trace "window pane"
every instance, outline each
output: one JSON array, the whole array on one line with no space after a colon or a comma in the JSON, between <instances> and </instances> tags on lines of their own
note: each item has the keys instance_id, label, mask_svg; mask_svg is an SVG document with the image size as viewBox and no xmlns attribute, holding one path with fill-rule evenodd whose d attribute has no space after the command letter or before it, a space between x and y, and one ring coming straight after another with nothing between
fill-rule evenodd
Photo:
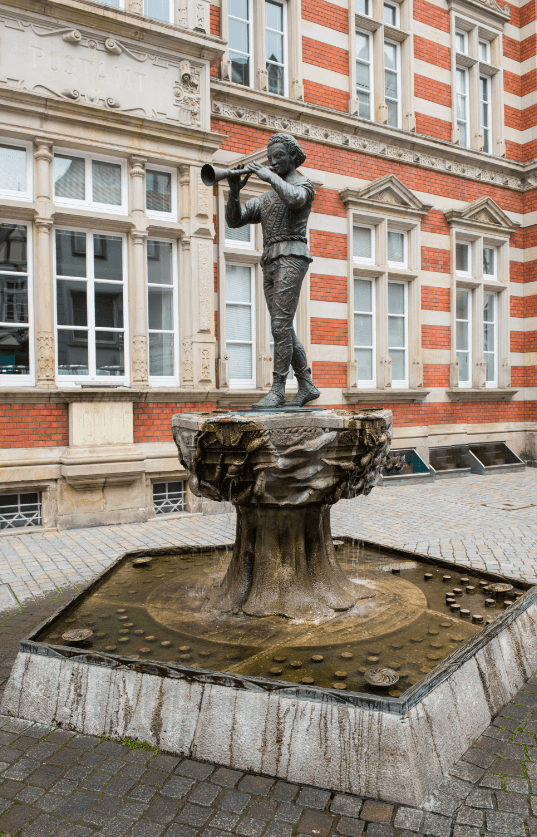
<instances>
[{"instance_id":1,"label":"window pane","mask_svg":"<svg viewBox=\"0 0 537 837\"><path fill-rule=\"evenodd\" d=\"M11 272L27 273L27 230L26 226L11 224L0 224L0 269Z\"/></svg>"},{"instance_id":2,"label":"window pane","mask_svg":"<svg viewBox=\"0 0 537 837\"><path fill-rule=\"evenodd\" d=\"M355 354L358 364L358 380L369 381L373 380L373 350L369 349L355 348Z\"/></svg>"},{"instance_id":3,"label":"window pane","mask_svg":"<svg viewBox=\"0 0 537 837\"><path fill-rule=\"evenodd\" d=\"M29 346L29 332L27 328L0 326L0 374L5 374L26 375L30 373Z\"/></svg>"},{"instance_id":4,"label":"window pane","mask_svg":"<svg viewBox=\"0 0 537 837\"><path fill-rule=\"evenodd\" d=\"M456 72L457 80L457 91L462 94L466 94L466 71L462 69L458 68Z\"/></svg>"},{"instance_id":5,"label":"window pane","mask_svg":"<svg viewBox=\"0 0 537 837\"><path fill-rule=\"evenodd\" d=\"M405 347L405 340L404 317L396 317L388 316L388 338L390 347Z\"/></svg>"},{"instance_id":6,"label":"window pane","mask_svg":"<svg viewBox=\"0 0 537 837\"><path fill-rule=\"evenodd\" d=\"M359 109L358 113L359 117L367 119L371 119L370 97L370 93L365 93L362 91L358 90L357 94L359 105Z\"/></svg>"},{"instance_id":7,"label":"window pane","mask_svg":"<svg viewBox=\"0 0 537 837\"><path fill-rule=\"evenodd\" d=\"M232 82L249 86L250 82L249 62L249 58L230 52Z\"/></svg>"},{"instance_id":8,"label":"window pane","mask_svg":"<svg viewBox=\"0 0 537 837\"><path fill-rule=\"evenodd\" d=\"M251 345L232 345L228 344L226 348L229 355L229 375L231 379L242 379L247 380L253 378L252 353L252 349Z\"/></svg>"},{"instance_id":9,"label":"window pane","mask_svg":"<svg viewBox=\"0 0 537 837\"><path fill-rule=\"evenodd\" d=\"M251 320L251 308L245 306L230 304L228 303L226 307L226 333L227 339L231 341L236 340L247 341L251 340L252 335Z\"/></svg>"},{"instance_id":10,"label":"window pane","mask_svg":"<svg viewBox=\"0 0 537 837\"><path fill-rule=\"evenodd\" d=\"M25 192L27 188L26 169L26 150L23 148L4 145L0 145L0 189L18 192Z\"/></svg>"},{"instance_id":11,"label":"window pane","mask_svg":"<svg viewBox=\"0 0 537 837\"><path fill-rule=\"evenodd\" d=\"M233 229L229 227L225 221L225 239L232 241L239 241L245 243L251 243L251 225L245 225L245 226Z\"/></svg>"},{"instance_id":12,"label":"window pane","mask_svg":"<svg viewBox=\"0 0 537 837\"><path fill-rule=\"evenodd\" d=\"M118 328L123 328L123 285L95 282L95 323L96 327Z\"/></svg>"},{"instance_id":13,"label":"window pane","mask_svg":"<svg viewBox=\"0 0 537 837\"><path fill-rule=\"evenodd\" d=\"M93 161L92 166L93 196L93 201L99 203L120 206L122 201L121 194L121 166L119 165L105 162Z\"/></svg>"},{"instance_id":14,"label":"window pane","mask_svg":"<svg viewBox=\"0 0 537 837\"><path fill-rule=\"evenodd\" d=\"M85 200L85 159L58 154L54 156L54 193L56 197L64 198L72 200Z\"/></svg>"},{"instance_id":15,"label":"window pane","mask_svg":"<svg viewBox=\"0 0 537 837\"><path fill-rule=\"evenodd\" d=\"M456 244L456 270L460 272L469 273L469 245L465 244Z\"/></svg>"},{"instance_id":16,"label":"window pane","mask_svg":"<svg viewBox=\"0 0 537 837\"><path fill-rule=\"evenodd\" d=\"M240 302L251 302L251 270L248 266L234 265L227 265L226 270L226 297L227 301Z\"/></svg>"},{"instance_id":17,"label":"window pane","mask_svg":"<svg viewBox=\"0 0 537 837\"><path fill-rule=\"evenodd\" d=\"M370 228L362 227L353 227L353 254L355 258L364 259L368 259L372 258L372 231Z\"/></svg>"},{"instance_id":18,"label":"window pane","mask_svg":"<svg viewBox=\"0 0 537 837\"><path fill-rule=\"evenodd\" d=\"M405 234L403 233L388 231L388 262L394 262L403 263L405 259L404 247L405 241L404 242Z\"/></svg>"},{"instance_id":19,"label":"window pane","mask_svg":"<svg viewBox=\"0 0 537 837\"><path fill-rule=\"evenodd\" d=\"M148 283L153 284L161 284L172 285L173 281L172 270L172 243L153 241L149 240L147 243L147 257Z\"/></svg>"},{"instance_id":20,"label":"window pane","mask_svg":"<svg viewBox=\"0 0 537 837\"><path fill-rule=\"evenodd\" d=\"M97 375L102 376L122 376L125 374L124 363L124 336L123 332L115 332L97 331L95 343L96 347L96 361Z\"/></svg>"},{"instance_id":21,"label":"window pane","mask_svg":"<svg viewBox=\"0 0 537 837\"><path fill-rule=\"evenodd\" d=\"M269 92L278 95L284 95L284 68L275 64L267 63L268 79L268 86Z\"/></svg>"},{"instance_id":22,"label":"window pane","mask_svg":"<svg viewBox=\"0 0 537 837\"><path fill-rule=\"evenodd\" d=\"M88 335L87 331L80 330L58 329L57 334L58 362L58 375L88 375Z\"/></svg>"},{"instance_id":23,"label":"window pane","mask_svg":"<svg viewBox=\"0 0 537 837\"><path fill-rule=\"evenodd\" d=\"M354 318L355 346L372 346L373 338L372 316L367 314L355 314Z\"/></svg>"},{"instance_id":24,"label":"window pane","mask_svg":"<svg viewBox=\"0 0 537 837\"><path fill-rule=\"evenodd\" d=\"M469 292L464 290L457 290L456 295L456 318L462 320L469 320Z\"/></svg>"},{"instance_id":25,"label":"window pane","mask_svg":"<svg viewBox=\"0 0 537 837\"><path fill-rule=\"evenodd\" d=\"M494 382L495 378L495 355L492 353L488 354L485 354L486 368L486 382Z\"/></svg>"},{"instance_id":26,"label":"window pane","mask_svg":"<svg viewBox=\"0 0 537 837\"><path fill-rule=\"evenodd\" d=\"M385 75L385 92L386 96L395 99L397 98L397 74L390 70L386 70Z\"/></svg>"},{"instance_id":27,"label":"window pane","mask_svg":"<svg viewBox=\"0 0 537 837\"><path fill-rule=\"evenodd\" d=\"M396 8L388 4L384 4L384 22L389 25L396 26L397 24L397 15Z\"/></svg>"},{"instance_id":28,"label":"window pane","mask_svg":"<svg viewBox=\"0 0 537 837\"><path fill-rule=\"evenodd\" d=\"M457 51L464 54L466 50L465 49L465 37L463 33L457 32L455 36L456 46Z\"/></svg>"},{"instance_id":29,"label":"window pane","mask_svg":"<svg viewBox=\"0 0 537 837\"><path fill-rule=\"evenodd\" d=\"M369 16L370 12L370 5L369 7L370 0L356 0L355 8L357 12L364 15Z\"/></svg>"},{"instance_id":30,"label":"window pane","mask_svg":"<svg viewBox=\"0 0 537 837\"><path fill-rule=\"evenodd\" d=\"M283 63L283 35L269 31L266 32L266 54L268 62L272 62Z\"/></svg>"},{"instance_id":31,"label":"window pane","mask_svg":"<svg viewBox=\"0 0 537 837\"><path fill-rule=\"evenodd\" d=\"M399 350L389 349L389 354L392 361L392 381L404 381L406 378L405 350Z\"/></svg>"},{"instance_id":32,"label":"window pane","mask_svg":"<svg viewBox=\"0 0 537 837\"><path fill-rule=\"evenodd\" d=\"M494 324L485 322L484 325L484 352L493 352L495 348L494 342Z\"/></svg>"},{"instance_id":33,"label":"window pane","mask_svg":"<svg viewBox=\"0 0 537 837\"><path fill-rule=\"evenodd\" d=\"M403 315L405 312L405 294L404 285L390 282L388 285L388 314L398 314Z\"/></svg>"},{"instance_id":34,"label":"window pane","mask_svg":"<svg viewBox=\"0 0 537 837\"><path fill-rule=\"evenodd\" d=\"M230 49L243 53L249 54L249 25L244 22L231 19L229 21L229 39Z\"/></svg>"},{"instance_id":35,"label":"window pane","mask_svg":"<svg viewBox=\"0 0 537 837\"><path fill-rule=\"evenodd\" d=\"M279 31L283 31L283 6L279 3L273 3L268 0L265 4L265 10L266 26L272 29Z\"/></svg>"},{"instance_id":36,"label":"window pane","mask_svg":"<svg viewBox=\"0 0 537 837\"><path fill-rule=\"evenodd\" d=\"M370 56L369 51L369 36L359 32L356 32L356 57L365 61L369 61Z\"/></svg>"},{"instance_id":37,"label":"window pane","mask_svg":"<svg viewBox=\"0 0 537 837\"><path fill-rule=\"evenodd\" d=\"M144 14L149 17L166 22L169 22L169 15L170 9L169 4L169 0L145 0L144 5Z\"/></svg>"},{"instance_id":38,"label":"window pane","mask_svg":"<svg viewBox=\"0 0 537 837\"><path fill-rule=\"evenodd\" d=\"M385 41L384 46L385 68L392 70L397 70L396 53L396 47L394 44L386 43Z\"/></svg>"},{"instance_id":39,"label":"window pane","mask_svg":"<svg viewBox=\"0 0 537 837\"><path fill-rule=\"evenodd\" d=\"M456 345L457 351L469 351L469 322L460 322L460 321L456 323Z\"/></svg>"},{"instance_id":40,"label":"window pane","mask_svg":"<svg viewBox=\"0 0 537 837\"><path fill-rule=\"evenodd\" d=\"M3 275L0 274L0 322L9 323L28 323L28 282L27 277L23 276Z\"/></svg>"},{"instance_id":41,"label":"window pane","mask_svg":"<svg viewBox=\"0 0 537 837\"><path fill-rule=\"evenodd\" d=\"M467 130L465 124L460 123L458 124L459 132L459 142L462 147L467 147Z\"/></svg>"},{"instance_id":42,"label":"window pane","mask_svg":"<svg viewBox=\"0 0 537 837\"><path fill-rule=\"evenodd\" d=\"M243 19L248 19L248 0L229 0L229 14Z\"/></svg>"},{"instance_id":43,"label":"window pane","mask_svg":"<svg viewBox=\"0 0 537 837\"><path fill-rule=\"evenodd\" d=\"M87 291L86 282L82 281L72 280L57 279L56 288L57 320L58 325L66 325L83 327L87 326Z\"/></svg>"},{"instance_id":44,"label":"window pane","mask_svg":"<svg viewBox=\"0 0 537 837\"><path fill-rule=\"evenodd\" d=\"M368 91L370 88L370 68L368 64L363 64L357 61L356 66L356 82L358 87L364 88Z\"/></svg>"},{"instance_id":45,"label":"window pane","mask_svg":"<svg viewBox=\"0 0 537 837\"><path fill-rule=\"evenodd\" d=\"M171 181L171 173L146 170L146 207L148 211L163 212L172 212Z\"/></svg>"},{"instance_id":46,"label":"window pane","mask_svg":"<svg viewBox=\"0 0 537 837\"><path fill-rule=\"evenodd\" d=\"M118 237L95 234L93 237L94 253L94 272L95 278L116 281L122 281L123 276L122 271L122 239Z\"/></svg>"},{"instance_id":47,"label":"window pane","mask_svg":"<svg viewBox=\"0 0 537 837\"><path fill-rule=\"evenodd\" d=\"M495 248L483 247L483 273L489 275L495 275Z\"/></svg>"},{"instance_id":48,"label":"window pane","mask_svg":"<svg viewBox=\"0 0 537 837\"><path fill-rule=\"evenodd\" d=\"M86 277L86 233L82 232L56 230L56 273L59 275L82 277Z\"/></svg>"},{"instance_id":49,"label":"window pane","mask_svg":"<svg viewBox=\"0 0 537 837\"><path fill-rule=\"evenodd\" d=\"M457 357L459 364L459 382L467 383L470 379L469 374L470 374L469 365L469 352L457 351Z\"/></svg>"},{"instance_id":50,"label":"window pane","mask_svg":"<svg viewBox=\"0 0 537 837\"><path fill-rule=\"evenodd\" d=\"M490 45L488 41L479 41L479 50L480 60L487 62L489 61L489 49Z\"/></svg>"},{"instance_id":51,"label":"window pane","mask_svg":"<svg viewBox=\"0 0 537 837\"><path fill-rule=\"evenodd\" d=\"M148 320L150 329L161 330L173 330L173 291L170 289L151 287L148 290Z\"/></svg>"},{"instance_id":52,"label":"window pane","mask_svg":"<svg viewBox=\"0 0 537 837\"><path fill-rule=\"evenodd\" d=\"M390 126L397 127L398 125L398 114L397 103L390 101L386 101L388 111L387 122Z\"/></svg>"},{"instance_id":53,"label":"window pane","mask_svg":"<svg viewBox=\"0 0 537 837\"><path fill-rule=\"evenodd\" d=\"M495 294L491 293L484 293L484 322L494 322L495 318Z\"/></svg>"},{"instance_id":54,"label":"window pane","mask_svg":"<svg viewBox=\"0 0 537 837\"><path fill-rule=\"evenodd\" d=\"M372 282L368 280L354 279L354 310L364 312L372 312Z\"/></svg>"},{"instance_id":55,"label":"window pane","mask_svg":"<svg viewBox=\"0 0 537 837\"><path fill-rule=\"evenodd\" d=\"M149 333L149 372L150 376L170 377L174 375L174 335L165 333L158 334L154 333Z\"/></svg>"}]
</instances>

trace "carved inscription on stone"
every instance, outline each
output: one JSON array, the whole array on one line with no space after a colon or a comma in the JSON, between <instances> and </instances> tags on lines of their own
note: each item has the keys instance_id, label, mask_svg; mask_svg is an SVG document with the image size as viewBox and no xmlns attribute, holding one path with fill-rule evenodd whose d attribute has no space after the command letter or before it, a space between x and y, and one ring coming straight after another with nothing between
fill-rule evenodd
<instances>
[{"instance_id":1,"label":"carved inscription on stone","mask_svg":"<svg viewBox=\"0 0 537 837\"><path fill-rule=\"evenodd\" d=\"M24 19L3 11L0 15L0 86L25 90L46 96L188 126L200 126L200 67L193 64L187 81L180 74L181 57L151 50L110 36L105 32L96 34L87 31L51 25L49 21L36 15L32 20Z\"/></svg>"}]
</instances>

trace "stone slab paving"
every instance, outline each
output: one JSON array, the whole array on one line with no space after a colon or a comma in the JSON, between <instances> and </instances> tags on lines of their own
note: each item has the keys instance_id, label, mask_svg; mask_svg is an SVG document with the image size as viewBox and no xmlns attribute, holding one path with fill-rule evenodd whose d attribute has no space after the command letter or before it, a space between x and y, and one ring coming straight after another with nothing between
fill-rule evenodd
<instances>
[{"instance_id":1,"label":"stone slab paving","mask_svg":"<svg viewBox=\"0 0 537 837\"><path fill-rule=\"evenodd\" d=\"M532 581L537 581L537 468L524 471L488 476L470 476L374 489L369 496L341 502L334 507L332 514L334 534L369 540L519 577ZM171 519L163 518L143 523L103 526L65 531L43 530L0 535L0 609L9 609L12 601L22 602L70 585L82 587L125 551L145 548L195 544L211 545L234 542L235 514L210 515L186 515ZM500 507L507 500L524 507L516 510L505 510Z\"/></svg>"}]
</instances>

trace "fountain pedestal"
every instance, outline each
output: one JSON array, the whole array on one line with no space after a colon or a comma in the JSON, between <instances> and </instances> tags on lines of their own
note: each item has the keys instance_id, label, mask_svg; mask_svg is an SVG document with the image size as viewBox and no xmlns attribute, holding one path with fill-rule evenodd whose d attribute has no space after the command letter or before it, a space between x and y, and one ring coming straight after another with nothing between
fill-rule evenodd
<instances>
[{"instance_id":1,"label":"fountain pedestal","mask_svg":"<svg viewBox=\"0 0 537 837\"><path fill-rule=\"evenodd\" d=\"M222 585L210 595L206 608L225 613L242 613L254 617L280 616L307 621L317 621L353 607L358 599L371 597L371 591L349 580L340 568L335 555L330 529L330 506L343 497L349 498L368 493L376 483L392 437L392 416L390 411L378 409L352 413L345 411L247 412L241 413L180 414L173 417L172 428L182 462L190 474L189 485L194 494L216 500L230 500L237 508L237 534L232 559Z\"/></svg>"}]
</instances>

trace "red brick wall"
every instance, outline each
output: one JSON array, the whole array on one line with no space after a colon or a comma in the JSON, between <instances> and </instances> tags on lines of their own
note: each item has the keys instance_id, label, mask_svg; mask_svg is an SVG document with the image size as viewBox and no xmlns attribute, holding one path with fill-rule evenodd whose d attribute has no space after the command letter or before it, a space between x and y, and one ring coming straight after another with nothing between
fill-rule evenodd
<instances>
[{"instance_id":1,"label":"red brick wall","mask_svg":"<svg viewBox=\"0 0 537 837\"><path fill-rule=\"evenodd\" d=\"M414 19L446 32L450 32L449 14L446 10L442 9L426 0L414 0L413 9L413 15Z\"/></svg>"},{"instance_id":2,"label":"red brick wall","mask_svg":"<svg viewBox=\"0 0 537 837\"><path fill-rule=\"evenodd\" d=\"M449 364L423 364L423 385L425 388L440 387L448 387L450 378L449 373Z\"/></svg>"},{"instance_id":3,"label":"red brick wall","mask_svg":"<svg viewBox=\"0 0 537 837\"><path fill-rule=\"evenodd\" d=\"M439 288L427 286L422 286L421 293L421 308L424 310L429 310L450 311L451 309L450 303L451 293L449 288Z\"/></svg>"},{"instance_id":4,"label":"red brick wall","mask_svg":"<svg viewBox=\"0 0 537 837\"><path fill-rule=\"evenodd\" d=\"M414 34L414 54L416 58L443 68L451 71L451 54L449 48L443 46L435 42Z\"/></svg>"},{"instance_id":5,"label":"red brick wall","mask_svg":"<svg viewBox=\"0 0 537 837\"><path fill-rule=\"evenodd\" d=\"M317 386L329 388L343 388L347 386L347 364L336 362L312 362L312 377Z\"/></svg>"},{"instance_id":6,"label":"red brick wall","mask_svg":"<svg viewBox=\"0 0 537 837\"><path fill-rule=\"evenodd\" d=\"M451 328L448 326L422 325L422 344L423 348L432 349L451 349L451 344L450 336L451 334Z\"/></svg>"},{"instance_id":7,"label":"red brick wall","mask_svg":"<svg viewBox=\"0 0 537 837\"><path fill-rule=\"evenodd\" d=\"M64 404L0 404L0 448L18 448L66 446L68 442L68 407Z\"/></svg>"},{"instance_id":8,"label":"red brick wall","mask_svg":"<svg viewBox=\"0 0 537 837\"><path fill-rule=\"evenodd\" d=\"M213 35L220 36L220 8L211 4L210 11L210 33Z\"/></svg>"},{"instance_id":9,"label":"red brick wall","mask_svg":"<svg viewBox=\"0 0 537 837\"><path fill-rule=\"evenodd\" d=\"M312 344L342 345L348 345L348 324L347 320L317 318L311 317L311 340Z\"/></svg>"},{"instance_id":10,"label":"red brick wall","mask_svg":"<svg viewBox=\"0 0 537 837\"><path fill-rule=\"evenodd\" d=\"M381 406L393 412L395 427L409 427L422 425L469 424L500 422L535 421L537 417L537 401L522 401L505 403L501 402L475 402L471 403L449 402L424 403L416 404L393 404L389 402L389 393L386 394L387 401L381 405L377 404L370 404L348 405L347 410L358 411L363 408ZM338 406L325 402L322 406Z\"/></svg>"},{"instance_id":11,"label":"red brick wall","mask_svg":"<svg viewBox=\"0 0 537 837\"><path fill-rule=\"evenodd\" d=\"M349 97L347 92L338 90L331 87L316 83L306 79L304 82L304 100L309 103L347 113L348 109Z\"/></svg>"},{"instance_id":12,"label":"red brick wall","mask_svg":"<svg viewBox=\"0 0 537 837\"><path fill-rule=\"evenodd\" d=\"M348 11L340 6L334 4L323 0L302 0L301 14L303 19L348 34Z\"/></svg>"},{"instance_id":13,"label":"red brick wall","mask_svg":"<svg viewBox=\"0 0 537 837\"><path fill-rule=\"evenodd\" d=\"M431 116L416 112L416 133L434 137L449 142L451 139L451 123Z\"/></svg>"},{"instance_id":14,"label":"red brick wall","mask_svg":"<svg viewBox=\"0 0 537 837\"><path fill-rule=\"evenodd\" d=\"M422 270L446 273L450 273L450 251L427 247L421 247L421 266Z\"/></svg>"},{"instance_id":15,"label":"red brick wall","mask_svg":"<svg viewBox=\"0 0 537 837\"><path fill-rule=\"evenodd\" d=\"M419 74L415 74L414 79L414 92L416 97L427 100L446 107L451 107L451 86Z\"/></svg>"},{"instance_id":16,"label":"red brick wall","mask_svg":"<svg viewBox=\"0 0 537 837\"><path fill-rule=\"evenodd\" d=\"M133 408L134 434L134 443L147 442L160 442L172 440L171 419L174 414L185 412L208 412L215 409L216 405L210 402L194 403L169 403L145 402L143 403L134 403Z\"/></svg>"},{"instance_id":17,"label":"red brick wall","mask_svg":"<svg viewBox=\"0 0 537 837\"><path fill-rule=\"evenodd\" d=\"M347 236L343 234L326 232L319 230L310 230L310 248L313 256L340 259L347 259Z\"/></svg>"},{"instance_id":18,"label":"red brick wall","mask_svg":"<svg viewBox=\"0 0 537 837\"><path fill-rule=\"evenodd\" d=\"M310 274L310 299L315 300L347 303L347 277L321 275L319 274Z\"/></svg>"},{"instance_id":19,"label":"red brick wall","mask_svg":"<svg viewBox=\"0 0 537 837\"><path fill-rule=\"evenodd\" d=\"M348 76L349 72L349 55L348 51L307 37L302 37L302 56L304 62L340 73Z\"/></svg>"},{"instance_id":20,"label":"red brick wall","mask_svg":"<svg viewBox=\"0 0 537 837\"><path fill-rule=\"evenodd\" d=\"M346 217L346 209L337 191L324 188L320 188L316 190L312 210L317 213L326 214L342 217Z\"/></svg>"},{"instance_id":21,"label":"red brick wall","mask_svg":"<svg viewBox=\"0 0 537 837\"><path fill-rule=\"evenodd\" d=\"M450 229L443 213L439 210L431 209L421 221L421 228L422 232L431 232L446 235L450 235Z\"/></svg>"}]
</instances>

